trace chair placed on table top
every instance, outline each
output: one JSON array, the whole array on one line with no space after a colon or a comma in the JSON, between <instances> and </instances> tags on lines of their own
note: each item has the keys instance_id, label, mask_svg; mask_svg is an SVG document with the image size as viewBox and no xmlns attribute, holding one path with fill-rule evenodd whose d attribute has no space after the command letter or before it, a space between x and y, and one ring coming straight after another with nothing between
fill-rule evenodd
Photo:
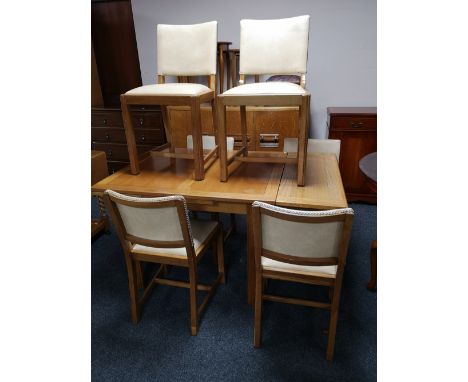
<instances>
[{"instance_id":1,"label":"chair placed on table top","mask_svg":"<svg viewBox=\"0 0 468 382\"><path fill-rule=\"evenodd\" d=\"M308 139L308 144L307 153L334 153L339 163L341 141L333 139ZM283 152L297 152L297 138L285 138L284 141Z\"/></svg>"},{"instance_id":2,"label":"chair placed on table top","mask_svg":"<svg viewBox=\"0 0 468 382\"><path fill-rule=\"evenodd\" d=\"M214 103L216 83L217 25L217 21L191 25L168 25L158 24L157 29L157 62L158 84L142 86L131 90L121 95L122 112L128 147L131 173L139 174L139 165L130 105L160 105L169 148L169 152L153 152L153 155L159 155L167 157L192 159L194 163L194 180L203 180L205 171L212 163L211 158L217 155L217 148L212 149L208 154L203 151L200 104L210 101L213 115L215 115ZM167 108L171 105L186 105L191 107L192 118L193 152L189 153L182 153L172 145L172 137ZM165 83L167 76L174 76L185 81L187 77L200 76L208 76L209 87L201 84L191 83ZM214 127L216 132L216 121L214 120Z\"/></svg>"},{"instance_id":3,"label":"chair placed on table top","mask_svg":"<svg viewBox=\"0 0 468 382\"><path fill-rule=\"evenodd\" d=\"M220 181L227 181L229 176L229 166L233 161L250 162L283 163L297 163L297 182L299 186L303 186L305 182L305 171L307 152L306 140L308 135L310 94L305 88L305 74L307 70L307 61L309 26L309 15L296 17L273 20L241 20L239 80L241 85L230 89L217 97L220 170ZM247 141L246 106L294 106L299 108L298 158L288 158L282 153L248 152ZM241 149L233 152L229 159L225 143L226 131L226 106L240 106L242 145ZM301 85L285 82L268 82L244 84L246 75L255 75L256 80L264 74L301 74Z\"/></svg>"},{"instance_id":4,"label":"chair placed on table top","mask_svg":"<svg viewBox=\"0 0 468 382\"><path fill-rule=\"evenodd\" d=\"M255 303L254 347L261 347L261 331L262 301L265 300L302 305L330 310L330 320L328 334L327 360L332 360L333 355L341 289L354 212L351 208L323 211L302 211L283 208L260 202L253 202L253 214L256 286ZM330 287L331 302L322 302L265 294L263 281L267 279L274 279L326 286Z\"/></svg>"},{"instance_id":5,"label":"chair placed on table top","mask_svg":"<svg viewBox=\"0 0 468 382\"><path fill-rule=\"evenodd\" d=\"M203 135L203 147L207 149L211 149L216 147L215 136ZM236 227L235 214L230 213L230 226L226 233L224 237L225 241L231 234L236 232ZM227 150L233 150L234 146L234 137L226 137L227 145ZM187 135L187 149L193 149L193 140L192 135ZM219 213L212 213L213 218L219 221ZM196 217L196 211L193 211L194 216Z\"/></svg>"},{"instance_id":6,"label":"chair placed on table top","mask_svg":"<svg viewBox=\"0 0 468 382\"><path fill-rule=\"evenodd\" d=\"M156 198L142 198L123 195L106 189L104 197L123 248L127 267L131 306L131 316L134 323L139 322L140 310L156 283L167 285L188 288L190 292L190 305L191 331L192 335L197 335L199 324L199 318L213 295L219 283L225 283L224 268L223 236L220 224L215 221L204 221L190 220L185 199L181 196L172 196ZM197 265L205 251L211 243L217 256L218 270L218 275L215 281L211 286L199 284L197 280ZM145 288L139 299L137 292L137 269L141 262L148 262L161 264L155 275ZM167 270L166 265L180 266L188 268L189 274L189 282L177 281L161 277ZM197 290L209 292L202 303L198 308L197 299Z\"/></svg>"}]
</instances>

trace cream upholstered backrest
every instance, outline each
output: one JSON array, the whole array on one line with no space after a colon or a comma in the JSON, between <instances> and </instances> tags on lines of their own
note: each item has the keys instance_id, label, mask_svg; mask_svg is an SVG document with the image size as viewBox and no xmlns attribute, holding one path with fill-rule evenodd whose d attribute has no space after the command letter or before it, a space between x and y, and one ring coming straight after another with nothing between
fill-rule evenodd
<instances>
[{"instance_id":1,"label":"cream upholstered backrest","mask_svg":"<svg viewBox=\"0 0 468 382\"><path fill-rule=\"evenodd\" d=\"M241 20L240 25L241 32L240 41L240 57L239 74L305 74L307 71L307 61L309 26L310 15L289 18L272 20Z\"/></svg>"},{"instance_id":2,"label":"cream upholstered backrest","mask_svg":"<svg viewBox=\"0 0 468 382\"><path fill-rule=\"evenodd\" d=\"M190 25L173 25L159 24L157 27L157 71L158 75L187 76L208 75L212 75L216 74L217 32L217 21L206 22L206 23Z\"/></svg>"},{"instance_id":3,"label":"cream upholstered backrest","mask_svg":"<svg viewBox=\"0 0 468 382\"><path fill-rule=\"evenodd\" d=\"M214 149L216 146L215 138L216 137L212 136L203 135L202 138L202 142L204 150L205 149ZM232 137L228 137L226 138L227 144L227 150L233 150L234 146L234 138ZM187 148L189 149L193 149L193 139L192 135L187 135Z\"/></svg>"},{"instance_id":4,"label":"cream upholstered backrest","mask_svg":"<svg viewBox=\"0 0 468 382\"><path fill-rule=\"evenodd\" d=\"M176 206L166 207L161 207L162 203L173 201L183 204L185 213L184 217L190 231L190 226L186 202L183 196L178 195L156 198L143 198L124 195L111 190L106 190L105 193L111 197L117 208L121 219L125 228L126 233L135 237L147 240L158 241L184 241L181 223ZM131 202L132 206L125 204L127 202ZM138 204L142 204L141 208Z\"/></svg>"},{"instance_id":5,"label":"cream upholstered backrest","mask_svg":"<svg viewBox=\"0 0 468 382\"><path fill-rule=\"evenodd\" d=\"M341 141L333 139L308 139L308 146L307 153L334 153L338 161L340 156L340 149ZM283 152L297 152L298 141L297 138L285 138L284 141Z\"/></svg>"},{"instance_id":6,"label":"cream upholstered backrest","mask_svg":"<svg viewBox=\"0 0 468 382\"><path fill-rule=\"evenodd\" d=\"M252 207L259 207L274 212L276 216L271 216L265 213L261 213L262 248L273 252L292 256L314 258L321 258L338 257L343 230L344 225L344 221L337 221L315 222L311 218L310 222L301 222L286 220L290 217L331 217L341 215L353 215L354 211L350 208L321 211L303 211L283 208L260 202L254 202Z\"/></svg>"}]
</instances>

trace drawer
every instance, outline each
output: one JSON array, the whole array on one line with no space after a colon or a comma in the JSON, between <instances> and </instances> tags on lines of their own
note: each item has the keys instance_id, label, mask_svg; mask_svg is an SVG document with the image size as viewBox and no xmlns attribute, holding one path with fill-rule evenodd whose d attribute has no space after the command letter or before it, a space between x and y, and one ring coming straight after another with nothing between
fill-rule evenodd
<instances>
[{"instance_id":1,"label":"drawer","mask_svg":"<svg viewBox=\"0 0 468 382\"><path fill-rule=\"evenodd\" d=\"M158 129L164 129L163 121L161 112L141 112L134 111L132 114L132 119L133 125L135 129L143 128Z\"/></svg>"},{"instance_id":2,"label":"drawer","mask_svg":"<svg viewBox=\"0 0 468 382\"><path fill-rule=\"evenodd\" d=\"M123 122L120 110L104 111L98 111L92 110L91 117L91 126L96 127L108 127L106 126L115 127L123 127Z\"/></svg>"},{"instance_id":3,"label":"drawer","mask_svg":"<svg viewBox=\"0 0 468 382\"><path fill-rule=\"evenodd\" d=\"M330 120L330 130L336 130L338 129L343 130L376 130L377 126L377 118L373 117L347 116L333 116Z\"/></svg>"},{"instance_id":4,"label":"drawer","mask_svg":"<svg viewBox=\"0 0 468 382\"><path fill-rule=\"evenodd\" d=\"M101 128L93 127L91 130L92 141L95 142L126 143L126 139L125 130L121 128ZM164 134L162 129L145 129L135 129L135 136L137 144L149 144L160 145L164 143Z\"/></svg>"},{"instance_id":5,"label":"drawer","mask_svg":"<svg viewBox=\"0 0 468 382\"><path fill-rule=\"evenodd\" d=\"M128 149L126 144L110 143L100 143L92 142L92 149L96 150L105 151L106 155L108 161L129 161ZM150 150L156 146L154 145L137 145L137 150L139 154L141 154Z\"/></svg>"}]
</instances>

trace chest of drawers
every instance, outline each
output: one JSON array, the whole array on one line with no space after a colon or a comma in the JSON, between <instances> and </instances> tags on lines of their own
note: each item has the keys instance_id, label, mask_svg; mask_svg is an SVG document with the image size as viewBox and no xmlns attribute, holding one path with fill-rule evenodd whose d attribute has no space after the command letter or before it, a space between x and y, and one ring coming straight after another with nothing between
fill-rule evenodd
<instances>
[{"instance_id":1,"label":"chest of drawers","mask_svg":"<svg viewBox=\"0 0 468 382\"><path fill-rule=\"evenodd\" d=\"M364 176L359 168L359 162L361 158L370 153L377 151L377 108L373 107L330 107L327 109L328 115L328 119L329 139L341 139L340 164L340 170L348 202L355 201L363 201L371 203L376 203L377 197L376 192L369 187Z\"/></svg>"},{"instance_id":2,"label":"chest of drawers","mask_svg":"<svg viewBox=\"0 0 468 382\"><path fill-rule=\"evenodd\" d=\"M94 150L100 150L106 153L108 169L110 174L129 164L129 160L124 127L120 108L100 107L93 107L91 110L91 148ZM159 107L136 108L132 113L133 123L135 127L135 134L138 152L142 154L166 142L162 117Z\"/></svg>"}]
</instances>

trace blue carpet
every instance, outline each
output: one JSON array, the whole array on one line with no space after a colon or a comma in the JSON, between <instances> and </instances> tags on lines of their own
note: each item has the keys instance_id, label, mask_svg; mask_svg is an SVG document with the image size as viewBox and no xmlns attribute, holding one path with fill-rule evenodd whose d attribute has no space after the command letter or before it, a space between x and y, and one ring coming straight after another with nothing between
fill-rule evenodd
<instances>
[{"instance_id":1,"label":"blue carpet","mask_svg":"<svg viewBox=\"0 0 468 382\"><path fill-rule=\"evenodd\" d=\"M225 244L225 259L227 283L218 288L201 321L198 336L190 336L189 313L189 293L186 289L157 285L146 304L138 325L131 324L126 269L122 250L114 230L109 234L101 234L92 241L92 379L96 381L376 381L376 315L377 295L366 289L369 273L369 251L371 241L376 238L376 206L361 204L350 204L355 211L355 217L343 285L333 364L325 359L327 337L322 332L328 325L329 313L323 310L269 302L264 303L262 348L253 349L253 308L246 303L246 239L245 217L237 216L238 233L230 237ZM271 281L268 287L271 292L301 297L326 299L327 288ZM209 251L200 264L200 282L211 282L216 273ZM174 268L169 277L187 278L186 270ZM93 215L98 214L94 201L92 207Z\"/></svg>"}]
</instances>

